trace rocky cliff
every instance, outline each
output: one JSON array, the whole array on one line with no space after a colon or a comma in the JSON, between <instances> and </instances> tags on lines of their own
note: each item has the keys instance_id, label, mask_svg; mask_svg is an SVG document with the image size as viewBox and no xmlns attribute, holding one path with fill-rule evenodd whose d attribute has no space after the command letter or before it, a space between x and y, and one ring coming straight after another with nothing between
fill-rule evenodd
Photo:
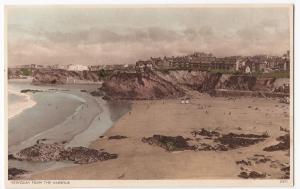
<instances>
[{"instance_id":1,"label":"rocky cliff","mask_svg":"<svg viewBox=\"0 0 300 189\"><path fill-rule=\"evenodd\" d=\"M105 91L107 97L115 99L152 99L173 98L180 97L184 95L183 90L175 85L168 81L163 79L153 72L146 73L116 73L103 83L102 89Z\"/></svg>"},{"instance_id":2,"label":"rocky cliff","mask_svg":"<svg viewBox=\"0 0 300 189\"><path fill-rule=\"evenodd\" d=\"M247 75L236 75L216 73L213 73L205 71L170 71L168 74L160 72L156 73L164 79L171 82L176 85L178 84L182 86L186 86L200 91L201 92L206 92L215 89L220 89L243 90L252 90L256 82L256 77Z\"/></svg>"},{"instance_id":3,"label":"rocky cliff","mask_svg":"<svg viewBox=\"0 0 300 189\"><path fill-rule=\"evenodd\" d=\"M65 84L70 83L91 82L98 82L102 81L103 77L102 79L99 73L91 71L72 71L62 70L56 69L58 70L42 69L38 69L40 70L35 70L33 73L33 78L32 83L35 84Z\"/></svg>"},{"instance_id":4,"label":"rocky cliff","mask_svg":"<svg viewBox=\"0 0 300 189\"><path fill-rule=\"evenodd\" d=\"M31 77L34 69L18 68L8 68L7 73L8 80L9 79L26 79L27 77Z\"/></svg>"},{"instance_id":5,"label":"rocky cliff","mask_svg":"<svg viewBox=\"0 0 300 189\"><path fill-rule=\"evenodd\" d=\"M249 75L233 75L229 74L213 73L205 71L182 71L154 72L150 71L146 73L117 73L112 75L103 85L103 89L107 97L115 99L155 99L181 97L185 95L186 89L197 90L197 91L212 94L218 90L239 91L245 91L249 92L256 91L262 91L270 93L276 92L289 94L289 87L287 87L289 83L289 79L261 78Z\"/></svg>"}]
</instances>

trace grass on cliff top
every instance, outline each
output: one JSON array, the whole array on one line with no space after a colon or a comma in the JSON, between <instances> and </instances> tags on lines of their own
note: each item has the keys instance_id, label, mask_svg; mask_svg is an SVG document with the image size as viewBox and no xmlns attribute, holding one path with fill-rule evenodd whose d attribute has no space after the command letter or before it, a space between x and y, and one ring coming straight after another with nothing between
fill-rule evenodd
<instances>
[{"instance_id":1,"label":"grass on cliff top","mask_svg":"<svg viewBox=\"0 0 300 189\"><path fill-rule=\"evenodd\" d=\"M249 75L261 78L290 78L290 74L289 71L277 71L268 73L258 72L254 72L250 74ZM238 71L228 70L223 70L217 69L215 70L210 70L210 72L215 73L229 74L238 75L244 75L244 73Z\"/></svg>"},{"instance_id":2,"label":"grass on cliff top","mask_svg":"<svg viewBox=\"0 0 300 189\"><path fill-rule=\"evenodd\" d=\"M252 73L252 75L260 78L290 78L290 73L287 71L279 71L281 72L277 71L279 72L263 73Z\"/></svg>"},{"instance_id":3,"label":"grass on cliff top","mask_svg":"<svg viewBox=\"0 0 300 189\"><path fill-rule=\"evenodd\" d=\"M229 74L237 75L241 75L243 74L239 71L232 70L220 69L212 69L207 71L210 71L208 72L214 73Z\"/></svg>"},{"instance_id":4,"label":"grass on cliff top","mask_svg":"<svg viewBox=\"0 0 300 189\"><path fill-rule=\"evenodd\" d=\"M290 74L289 71L275 71L273 72L268 73L258 72L254 72L250 74L249 75L253 76L261 78L290 78ZM212 69L207 71L214 73L229 74L236 75L248 75L248 74L243 73L240 71L233 70L217 69ZM170 71L181 70L189 70L187 69L167 69L163 70L157 70L165 74L169 74Z\"/></svg>"}]
</instances>

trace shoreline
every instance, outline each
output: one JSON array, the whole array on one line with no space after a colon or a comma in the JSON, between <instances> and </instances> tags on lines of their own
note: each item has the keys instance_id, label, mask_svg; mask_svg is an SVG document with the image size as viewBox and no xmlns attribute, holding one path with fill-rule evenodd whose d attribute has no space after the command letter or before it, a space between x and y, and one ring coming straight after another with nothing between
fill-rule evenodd
<instances>
[{"instance_id":1,"label":"shoreline","mask_svg":"<svg viewBox=\"0 0 300 189\"><path fill-rule=\"evenodd\" d=\"M70 147L83 146L87 147L95 140L104 133L107 129L113 125L114 121L111 121L111 111L108 106L105 100L102 100L101 97L94 97L88 93L80 91L85 87L88 89L92 88L93 89L99 85L91 86L82 85L76 86L78 85L66 86L52 86L51 91L48 86L42 87L48 89L39 95L62 93L74 96L71 98L80 98L85 100L80 102L82 103L76 108L75 112L70 115L61 122L58 124L54 125L49 129L43 131L27 139L20 144L16 146L9 146L9 151L14 152L20 151L20 150L35 144L37 140L42 139L47 139L46 142L48 143L59 142L67 142L65 147ZM23 161L21 167L26 168L31 167L26 165L26 163L30 165L34 164L37 166L32 166L34 172L31 173L36 173L44 170L55 169L62 167L76 165L71 163L55 162L40 163L28 162ZM10 160L9 167L20 166L20 162L12 161ZM98 118L100 114L101 119ZM93 133L93 136L89 135ZM60 109L59 105L57 108ZM48 168L47 163L49 166Z\"/></svg>"},{"instance_id":2,"label":"shoreline","mask_svg":"<svg viewBox=\"0 0 300 189\"><path fill-rule=\"evenodd\" d=\"M235 162L252 156L256 154L262 155L266 157L272 156L274 162L281 162L285 164L289 164L289 159L285 151L271 152L259 151L266 146L274 144L275 138L284 134L278 129L282 127L289 130L289 117L281 114L289 109L289 105L279 103L278 100L270 99L267 100L259 98L237 98L233 99L221 97L213 98L202 94L198 99L191 99L190 104L181 104L179 100L132 101L132 107L131 111L122 116L112 127L105 132L105 136L94 141L90 146L91 148L108 150L109 152L118 154L120 158L104 162L99 162L78 166L62 168L31 175L30 179L85 179L89 180L132 179L205 179L209 178L214 179L220 178L233 179L239 179L240 167ZM201 128L212 130L216 129L225 133L236 132L260 134L268 131L271 137L264 142L255 145L226 152L216 152L212 151L204 152L185 151L166 152L164 149L144 143L140 140L144 137L149 137L155 134L170 136L180 136L192 138L191 131ZM280 169L274 169L263 166L256 166L257 171L266 171L270 175L265 178L276 179L280 177L281 173ZM117 134L128 138L121 139L109 139L110 136L116 136ZM206 163L214 161L214 165ZM267 120L265 117L268 112L269 114ZM258 119L251 119L256 116ZM170 172L167 170L175 170ZM170 162L177 162L176 164Z\"/></svg>"},{"instance_id":3,"label":"shoreline","mask_svg":"<svg viewBox=\"0 0 300 189\"><path fill-rule=\"evenodd\" d=\"M8 90L8 96L10 92L11 95L16 95L20 97L24 97L25 98L25 102L18 102L18 104L11 105L8 109L8 119L12 119L16 116L20 114L26 110L27 109L34 107L37 103L37 102L33 100L31 95L27 94L18 93L12 90Z\"/></svg>"}]
</instances>

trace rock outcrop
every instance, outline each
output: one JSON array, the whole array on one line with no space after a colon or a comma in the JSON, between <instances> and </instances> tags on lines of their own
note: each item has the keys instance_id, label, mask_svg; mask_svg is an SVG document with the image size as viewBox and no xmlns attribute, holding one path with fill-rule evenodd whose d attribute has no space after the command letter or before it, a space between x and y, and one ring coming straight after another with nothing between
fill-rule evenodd
<instances>
[{"instance_id":1,"label":"rock outcrop","mask_svg":"<svg viewBox=\"0 0 300 189\"><path fill-rule=\"evenodd\" d=\"M10 159L14 158L13 159L21 161L45 162L50 161L72 161L78 164L84 164L112 159L116 159L118 157L117 154L111 154L107 152L100 150L92 149L84 147L70 147L65 149L64 145L59 143L49 144L42 143L38 143L30 147L24 149L14 155L10 155Z\"/></svg>"},{"instance_id":2,"label":"rock outcrop","mask_svg":"<svg viewBox=\"0 0 300 189\"><path fill-rule=\"evenodd\" d=\"M8 79L26 79L28 77L32 76L32 73L34 69L26 68L8 68L7 75Z\"/></svg>"},{"instance_id":3,"label":"rock outcrop","mask_svg":"<svg viewBox=\"0 0 300 189\"><path fill-rule=\"evenodd\" d=\"M158 135L154 135L151 137L145 138L147 137L142 138L142 142L147 143L151 145L155 145L165 149L167 151L177 151L188 150L192 150L193 148L193 146L191 146L186 142L191 139L188 139L181 136L175 136L177 137Z\"/></svg>"},{"instance_id":4,"label":"rock outcrop","mask_svg":"<svg viewBox=\"0 0 300 189\"><path fill-rule=\"evenodd\" d=\"M280 151L289 150L290 148L290 134L288 134L290 133L286 134L277 138L276 140L280 142L277 144L266 147L262 150L270 152L273 151Z\"/></svg>"},{"instance_id":5,"label":"rock outcrop","mask_svg":"<svg viewBox=\"0 0 300 189\"><path fill-rule=\"evenodd\" d=\"M14 168L9 168L8 171L8 180L18 179L21 175L28 173L28 171L22 169Z\"/></svg>"},{"instance_id":6,"label":"rock outcrop","mask_svg":"<svg viewBox=\"0 0 300 189\"><path fill-rule=\"evenodd\" d=\"M247 75L234 75L230 74L214 73L206 71L187 71L182 70L178 71L170 71L166 72L156 71L149 71L142 73L115 73L103 83L103 90L106 94L106 99L133 99L137 100L150 99L158 99L182 97L182 96L186 95L186 89L196 90L202 93L207 93L216 96L250 96L273 97L285 97L289 95L289 79L263 78L256 78L255 76Z\"/></svg>"},{"instance_id":7,"label":"rock outcrop","mask_svg":"<svg viewBox=\"0 0 300 189\"><path fill-rule=\"evenodd\" d=\"M174 136L154 135L151 137L143 137L142 142L161 147L168 151L194 150L195 151L225 151L232 150L253 145L263 141L270 136L264 133L260 135L256 134L239 134L233 133L223 134L219 132L215 131L210 131L203 128L197 131L192 131L191 134L193 135L194 139L189 138L185 138L181 136Z\"/></svg>"},{"instance_id":8,"label":"rock outcrop","mask_svg":"<svg viewBox=\"0 0 300 189\"><path fill-rule=\"evenodd\" d=\"M180 97L184 95L184 93L182 89L168 81L167 81L160 77L152 71L146 73L116 73L113 75L106 81L103 84L102 90L106 92L105 93L107 98L116 99L136 99L140 100L147 99L154 99L175 98Z\"/></svg>"},{"instance_id":9,"label":"rock outcrop","mask_svg":"<svg viewBox=\"0 0 300 189\"><path fill-rule=\"evenodd\" d=\"M74 83L75 81L80 82L78 81L87 82L98 82L102 81L101 75L98 72L94 71L71 71L56 69L57 70L51 69L38 69L33 72L33 78L32 83L35 84L61 84Z\"/></svg>"}]
</instances>

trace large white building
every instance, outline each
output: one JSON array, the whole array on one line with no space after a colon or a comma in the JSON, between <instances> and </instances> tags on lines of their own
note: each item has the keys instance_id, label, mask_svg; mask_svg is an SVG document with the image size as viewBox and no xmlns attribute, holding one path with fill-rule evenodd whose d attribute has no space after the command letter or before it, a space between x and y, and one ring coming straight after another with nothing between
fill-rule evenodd
<instances>
[{"instance_id":1,"label":"large white building","mask_svg":"<svg viewBox=\"0 0 300 189\"><path fill-rule=\"evenodd\" d=\"M82 65L76 65L70 64L72 65L68 65L68 70L71 71L80 71L89 70L88 66Z\"/></svg>"}]
</instances>

